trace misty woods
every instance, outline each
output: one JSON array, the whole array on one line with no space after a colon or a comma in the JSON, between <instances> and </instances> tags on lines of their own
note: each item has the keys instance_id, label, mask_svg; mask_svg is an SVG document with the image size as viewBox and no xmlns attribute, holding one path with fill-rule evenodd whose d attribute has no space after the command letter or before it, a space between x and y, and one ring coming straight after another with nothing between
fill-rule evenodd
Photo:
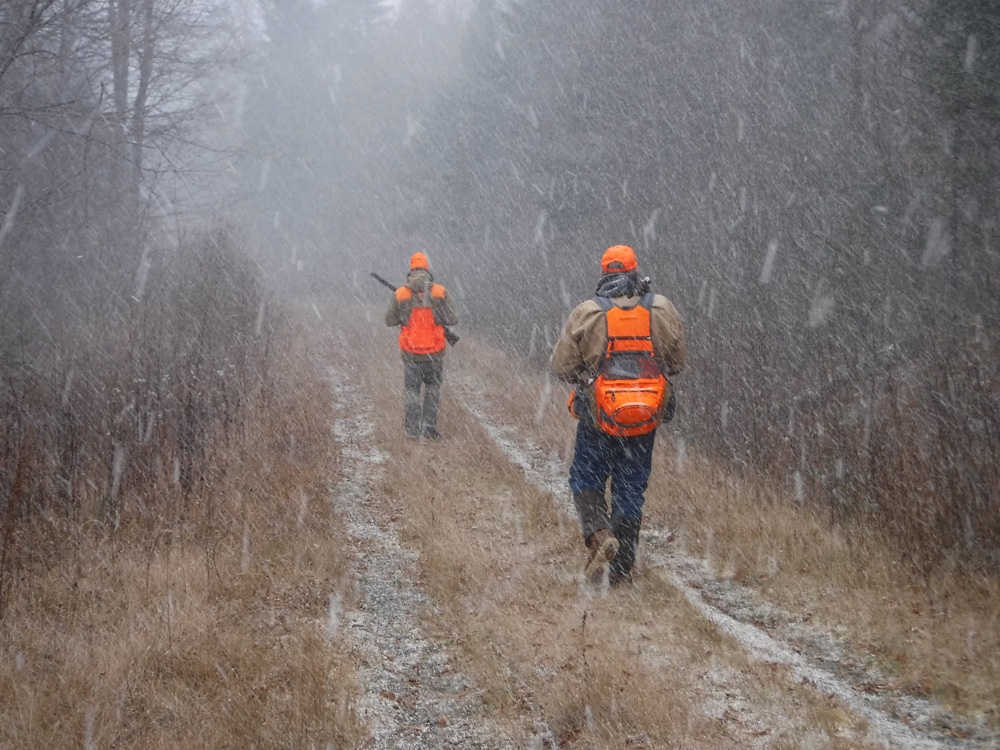
<instances>
[{"instance_id":1,"label":"misty woods","mask_svg":"<svg viewBox=\"0 0 1000 750\"><path fill-rule=\"evenodd\" d=\"M604 248L622 241L636 247L645 273L679 305L689 332L693 366L677 383L681 405L677 426L696 445L741 469L773 476L793 495L850 529L889 531L925 570L951 549L995 565L1000 539L997 357L998 317L996 228L1000 123L1000 27L988 3L943 1L858 3L718 2L696 4L480 2L467 7L440 2L429 17L405 1L384 27L363 14L361 3L336 11L337 25L323 20L335 5L281 15L253 126L296 156L260 165L269 187L255 194L260 232L293 249L295 264L316 269L310 280L357 297L354 280L388 256L401 265L412 250L427 249L463 301L469 325L541 366L569 309L593 291L597 260ZM309 21L337 29L320 39L305 34ZM293 212L290 194L316 210Z\"/></svg>"},{"instance_id":2,"label":"misty woods","mask_svg":"<svg viewBox=\"0 0 1000 750\"><path fill-rule=\"evenodd\" d=\"M618 242L636 247L643 272L678 304L688 330L692 366L678 382L678 430L695 448L770 477L844 527L899 536L921 570L954 551L979 564L996 564L1000 541L1000 403L997 217L1000 206L1000 23L992 4L969 0L887 0L877 3L771 0L677 3L317 0L233 4L204 0L9 0L0 7L0 292L0 600L10 581L18 530L48 513L122 523L125 494L173 506L191 492L209 467L211 448L246 418L248 398L267 378L273 319L267 293L339 295L360 302L359 278L425 249L464 308L463 323L540 367L570 307L593 292L599 253Z\"/></svg>"}]
</instances>

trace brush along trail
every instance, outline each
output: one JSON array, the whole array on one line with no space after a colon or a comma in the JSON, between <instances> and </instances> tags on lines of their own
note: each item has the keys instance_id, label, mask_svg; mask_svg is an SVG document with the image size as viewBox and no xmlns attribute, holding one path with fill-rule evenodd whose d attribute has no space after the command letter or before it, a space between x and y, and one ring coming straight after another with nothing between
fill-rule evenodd
<instances>
[{"instance_id":1,"label":"brush along trail","mask_svg":"<svg viewBox=\"0 0 1000 750\"><path fill-rule=\"evenodd\" d=\"M353 550L357 609L341 612L332 600L329 630L347 638L362 662L358 711L377 748L506 747L638 748L978 748L996 747L996 739L981 727L960 725L942 708L876 672L805 613L786 612L768 604L758 593L678 549L671 530L656 524L657 497L649 495L635 583L613 589L592 588L582 581L583 550L566 481L574 425L561 407L562 397L542 373L520 365L514 389L506 357L466 335L446 359L439 441L412 441L402 436L402 370L391 331L381 339L361 327L332 332L337 359L329 364L337 420L333 428L345 469L331 496ZM656 449L673 457L656 465L659 473L683 468L669 429L663 429ZM363 335L365 347L348 345Z\"/></svg>"}]
</instances>

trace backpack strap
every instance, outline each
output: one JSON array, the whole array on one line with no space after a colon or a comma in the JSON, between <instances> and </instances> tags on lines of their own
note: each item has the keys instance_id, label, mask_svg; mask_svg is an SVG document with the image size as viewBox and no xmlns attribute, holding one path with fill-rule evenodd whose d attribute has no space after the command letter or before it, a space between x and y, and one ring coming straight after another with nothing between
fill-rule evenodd
<instances>
[{"instance_id":1,"label":"backpack strap","mask_svg":"<svg viewBox=\"0 0 1000 750\"><path fill-rule=\"evenodd\" d=\"M611 298L599 296L595 296L594 300L598 305L602 311L606 313L615 306L613 301Z\"/></svg>"}]
</instances>

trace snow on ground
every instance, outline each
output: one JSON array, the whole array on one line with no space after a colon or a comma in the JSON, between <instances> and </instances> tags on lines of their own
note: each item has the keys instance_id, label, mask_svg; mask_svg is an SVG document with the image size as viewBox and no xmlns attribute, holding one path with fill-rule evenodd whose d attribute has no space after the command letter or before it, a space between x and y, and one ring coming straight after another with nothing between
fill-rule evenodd
<instances>
[{"instance_id":1,"label":"snow on ground","mask_svg":"<svg viewBox=\"0 0 1000 750\"><path fill-rule=\"evenodd\" d=\"M418 750L423 748L504 749L525 747L484 716L479 692L468 678L452 669L448 645L426 636L420 628L420 613L431 604L409 572L417 568L418 554L402 545L394 528L376 525L377 514L371 510L372 490L385 459L372 442L371 399L343 373L330 372L338 416L332 430L342 447L343 477L333 491L331 503L345 519L352 546L357 550L356 581L360 601L358 610L340 615L336 599L332 600L328 633L344 633L362 657L360 717L370 729L376 749Z\"/></svg>"}]
</instances>

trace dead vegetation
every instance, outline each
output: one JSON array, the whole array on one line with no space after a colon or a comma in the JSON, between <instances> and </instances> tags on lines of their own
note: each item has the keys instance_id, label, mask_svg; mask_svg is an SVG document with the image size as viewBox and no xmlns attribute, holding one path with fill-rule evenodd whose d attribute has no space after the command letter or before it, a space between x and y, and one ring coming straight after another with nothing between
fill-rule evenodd
<instances>
[{"instance_id":1,"label":"dead vegetation","mask_svg":"<svg viewBox=\"0 0 1000 750\"><path fill-rule=\"evenodd\" d=\"M461 404L462 394L447 385L471 374L507 407L510 423L560 447L570 426L561 412L563 396L551 390L540 407L533 397L546 391L541 378L523 372L502 355L463 337L463 350L455 349L446 365L446 399L440 427L447 437L443 444L418 444L403 438L400 428L400 386L385 376L386 363L396 364L391 341L353 357L363 381L381 384L370 389L376 408L376 438L390 457L380 498L386 517L398 518L406 541L421 550L420 579L440 611L428 613L428 630L461 646L460 664L484 690L485 711L513 716L528 709L543 717L561 746L587 748L796 746L806 736L819 747L871 747L863 723L821 695L789 683L782 671L750 662L739 647L702 618L664 577L649 569L634 586L602 594L579 584L583 553L575 523L549 494L526 480Z\"/></svg>"},{"instance_id":2,"label":"dead vegetation","mask_svg":"<svg viewBox=\"0 0 1000 750\"><path fill-rule=\"evenodd\" d=\"M431 599L423 632L455 648L454 666L471 677L482 694L482 715L496 721L531 716L565 748L876 747L867 722L836 699L792 678L786 666L754 660L690 604L667 574L643 559L635 585L604 593L579 585L583 551L575 521L548 491L527 480L463 403L462 383L481 383L507 424L557 461L570 457L573 425L565 411L565 392L531 368L466 335L447 361L440 444L408 441L401 433L401 373L391 333L350 328L365 315L325 315L337 330L310 314L275 330L267 385L245 394L248 418L234 421L234 439L206 451L203 478L185 501L160 502L139 513L137 495L124 493L120 528L50 514L16 539L25 548L38 533L61 555L24 556L0 634L0 746L18 748L65 746L182 747L361 747L370 736L358 714L358 656L348 639L328 640L325 620L332 592L343 592L350 608L352 553L326 499L337 462L325 365L335 361L373 399L373 441L387 458L372 489L377 523L396 523L404 543L421 552L414 575ZM997 580L943 564L925 578L888 536L845 530L760 478L735 475L698 456L670 429L660 439L647 505L647 528L672 531L676 548L709 562L719 578L741 584L762 599L839 637L849 647L843 668L875 666L886 678L861 689L931 697L954 711L956 738L970 725L996 730L1000 678Z\"/></svg>"},{"instance_id":3,"label":"dead vegetation","mask_svg":"<svg viewBox=\"0 0 1000 750\"><path fill-rule=\"evenodd\" d=\"M1000 581L996 577L968 569L947 557L930 574L914 564L907 548L894 534L881 534L873 528L832 526L821 512L797 504L790 493L760 480L736 480L717 466L698 458L686 460L680 482L666 479L676 475L677 457L663 452L650 489L664 499L656 516L666 525L678 531L677 543L690 553L710 560L718 575L746 584L781 608L821 623L850 643L856 659L885 673L894 687L908 694L929 696L976 725L998 727L997 707L1000 701Z\"/></svg>"},{"instance_id":4,"label":"dead vegetation","mask_svg":"<svg viewBox=\"0 0 1000 750\"><path fill-rule=\"evenodd\" d=\"M241 395L244 407L231 424L232 439L207 444L200 479L188 494L178 481L161 488L155 503L136 491L122 492L118 529L80 514L59 515L54 509L21 526L7 548L19 551L18 584L10 593L0 632L0 746L7 748L93 747L196 748L356 746L365 735L354 713L353 657L327 638L326 617L331 593L340 590L347 568L336 525L325 496L337 462L330 440L328 389L321 377L321 354L310 346L308 331L288 320L276 327L270 345L269 376ZM47 557L27 554L32 547L47 549Z\"/></svg>"}]
</instances>

